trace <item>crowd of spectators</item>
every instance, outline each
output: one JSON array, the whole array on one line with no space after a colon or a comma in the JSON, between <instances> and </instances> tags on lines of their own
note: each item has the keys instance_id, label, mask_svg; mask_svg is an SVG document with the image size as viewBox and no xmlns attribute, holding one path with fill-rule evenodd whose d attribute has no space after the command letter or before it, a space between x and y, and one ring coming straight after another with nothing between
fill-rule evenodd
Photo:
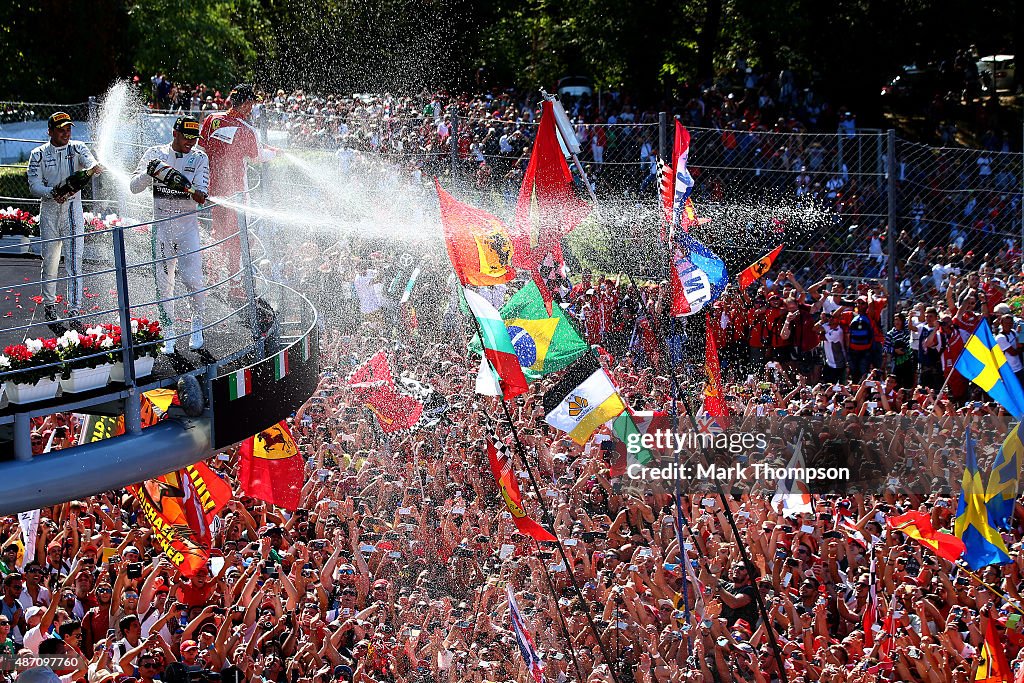
<instances>
[{"instance_id":1,"label":"crowd of spectators","mask_svg":"<svg viewBox=\"0 0 1024 683\"><path fill-rule=\"evenodd\" d=\"M301 507L292 514L245 496L238 482L238 452L231 448L208 462L236 493L213 527L212 561L194 577L183 577L169 564L132 495L120 490L43 509L34 552L26 551L17 517L0 519L0 663L21 653L78 656L56 672L64 683L141 683L216 680L286 683L500 683L530 680L510 625L504 587L511 585L551 681L584 683L782 680L767 632L775 633L788 681L864 682L885 679L931 683L973 680L988 622L994 621L1009 660L1021 665L1022 515L1005 538L1014 562L972 574L886 528L886 519L909 510L927 511L936 529L951 528L963 465L964 430L974 427L982 466L989 464L1005 433L1006 414L951 369L959 347L982 317L988 318L1013 370L1022 375L1020 248L999 239L959 241L928 214L944 194L921 193L922 218L898 237L899 293L879 284L885 265L885 229L855 231L857 250L812 241L802 262L783 258L753 289L728 292L703 316L682 323L668 317L668 284L584 273L558 294L634 411L669 411L673 385L696 407L702 389L706 330L714 336L721 356L724 394L737 430L768 435L758 454L711 453L730 462L787 464L798 442L807 459L851 463L858 486L815 490L809 512L784 511L772 503L773 487L728 486L724 501L699 483L681 495L679 516L671 490L631 486L606 428L582 448L540 420L548 378L509 407L519 441L497 426L514 451L528 514L558 534L561 549L518 535L489 471L484 427L503 421L498 403L472 393L478 360L467 353L469 335L443 255L421 257L422 272L407 305L399 301L410 264L400 248L381 240L290 244L280 275L316 298L325 315L321 336L321 381L314 395L289 421L307 465ZM432 169L417 159L447 163L453 146L481 190L499 178L516 195L537 110L511 93L457 99L459 140L453 141L452 100L439 93L421 98L311 96L268 91L256 120L287 128L292 144L344 150L338 162L365 164L377 154L410 185L426 182ZM740 99L719 85L694 97L680 113L687 124L715 126L723 156L778 120L792 137L845 118L818 104L789 77L761 78L739 65ZM383 349L394 371L441 400L432 426L385 437L344 381L356 366ZM653 112L636 111L626 97L610 98L600 112L571 102L591 167L610 159L620 134L641 153ZM810 145L759 151L798 195L816 153ZM37 450L73 446L81 425L73 415L53 415L33 423ZM838 171L804 193L848 208L853 180ZM179 89L161 78L161 104L218 102L204 87ZM991 217L988 192L971 207L971 215ZM509 292L503 287L487 292L498 306ZM755 606L754 592L767 604L767 623ZM24 683L50 681L37 669ZM900 182L925 171L909 166ZM0 680L18 673L0 664Z\"/></svg>"},{"instance_id":2,"label":"crowd of spectators","mask_svg":"<svg viewBox=\"0 0 1024 683\"><path fill-rule=\"evenodd\" d=\"M0 602L0 649L8 653L81 654L80 664L56 672L66 682L240 680L284 683L526 681L529 677L511 630L504 590L512 586L552 682L781 681L766 631L774 628L789 681L971 681L989 620L994 620L1011 662L1022 649L1019 617L1022 528L1005 535L1014 563L972 575L885 527L886 519L907 510L927 510L936 528L951 528L962 465L964 428L974 427L981 461L989 462L1006 431L1003 411L949 372L949 351L982 316L989 317L1008 358L1019 360L1018 320L1006 306L1022 293L1018 278L997 279L983 264L941 276L936 294L907 308L886 334L878 324L889 294L876 285L849 292L836 277L802 284L790 271L773 271L747 298L727 293L709 318L723 358L724 388L738 430L766 434L768 444L758 453L712 455L734 462L786 464L798 439L809 461L831 458L854 464L856 486L814 493L811 512L784 512L772 504L773 487L737 485L727 489L726 502L737 521L739 537L727 522L721 499L699 484L682 495L683 531L679 539L672 491L628 485L604 429L583 448L539 420L547 379L509 407L537 486L516 466L530 515L556 531L566 553L518 534L488 471L484 426L502 414L495 401L472 394L477 361L465 351L470 333L453 302L443 259L429 260L408 307L388 284L406 265L393 247L305 244L291 250L291 279L334 292L349 285L348 304L327 308L321 339L322 380L314 396L289 421L308 464L301 508L292 514L244 496L237 481L238 455L232 448L208 462L236 491L213 529L213 561L195 577L184 578L161 556L158 542L131 495L119 490L45 509L33 556L25 557L17 518L0 520L4 595ZM675 328L665 315L668 287L594 275L562 291L563 302L635 410L668 410L673 379L657 336L668 336L676 379L690 400L703 386L703 322ZM445 398L440 420L429 428L384 437L345 383L355 366L384 349L394 372ZM65 415L36 423L36 443L73 444L79 424ZM877 608L869 602L871 553L877 559ZM766 624L755 607L751 593L758 590L769 611ZM888 631L863 632L868 610ZM697 581L684 584L682 563L691 563ZM741 562L740 545L752 554L753 567ZM888 638L896 646L888 657L879 648Z\"/></svg>"}]
</instances>

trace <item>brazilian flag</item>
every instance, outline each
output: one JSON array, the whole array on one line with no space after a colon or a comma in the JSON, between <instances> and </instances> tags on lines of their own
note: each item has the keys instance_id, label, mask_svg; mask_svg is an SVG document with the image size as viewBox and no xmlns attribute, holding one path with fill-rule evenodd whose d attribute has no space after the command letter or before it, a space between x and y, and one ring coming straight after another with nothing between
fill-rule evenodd
<instances>
[{"instance_id":1,"label":"brazilian flag","mask_svg":"<svg viewBox=\"0 0 1024 683\"><path fill-rule=\"evenodd\" d=\"M527 380L535 380L549 373L563 369L589 350L588 345L576 332L559 307L553 306L552 316L548 315L541 295L534 281L530 281L499 310L512 340L513 347ZM479 341L475 337L470 346L472 350L479 352Z\"/></svg>"}]
</instances>

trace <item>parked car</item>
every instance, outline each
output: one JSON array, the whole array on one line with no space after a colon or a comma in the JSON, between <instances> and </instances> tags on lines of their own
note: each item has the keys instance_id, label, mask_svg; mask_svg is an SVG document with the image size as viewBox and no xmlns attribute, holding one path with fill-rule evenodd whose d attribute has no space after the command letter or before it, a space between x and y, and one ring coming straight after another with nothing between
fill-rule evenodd
<instances>
[{"instance_id":1,"label":"parked car","mask_svg":"<svg viewBox=\"0 0 1024 683\"><path fill-rule=\"evenodd\" d=\"M894 76L890 82L882 87L881 96L890 99L925 100L930 99L939 84L939 71L935 66L910 64L903 66L898 74Z\"/></svg>"},{"instance_id":2,"label":"parked car","mask_svg":"<svg viewBox=\"0 0 1024 683\"><path fill-rule=\"evenodd\" d=\"M563 101L567 96L577 98L585 96L593 96L594 90L591 82L589 78L582 76L566 76L559 79L557 83L557 93Z\"/></svg>"},{"instance_id":3,"label":"parked car","mask_svg":"<svg viewBox=\"0 0 1024 683\"><path fill-rule=\"evenodd\" d=\"M993 81L992 73L995 74L994 82L997 91L1011 89L1013 85L1015 72L1015 59L1013 55L991 55L979 58L976 63L981 81L983 90L988 91Z\"/></svg>"}]
</instances>

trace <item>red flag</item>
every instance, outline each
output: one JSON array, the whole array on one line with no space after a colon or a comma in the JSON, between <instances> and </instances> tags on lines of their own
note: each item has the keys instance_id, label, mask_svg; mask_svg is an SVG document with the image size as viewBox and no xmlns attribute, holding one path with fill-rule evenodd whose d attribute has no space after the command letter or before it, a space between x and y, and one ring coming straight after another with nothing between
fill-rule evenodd
<instances>
[{"instance_id":1,"label":"red flag","mask_svg":"<svg viewBox=\"0 0 1024 683\"><path fill-rule=\"evenodd\" d=\"M503 442L496 436L492 430L488 427L487 451L492 473L494 476L504 502L519 532L532 538L537 541L556 541L555 537L535 521L528 517L522 501L522 496L515 478L509 451Z\"/></svg>"},{"instance_id":2,"label":"red flag","mask_svg":"<svg viewBox=\"0 0 1024 683\"><path fill-rule=\"evenodd\" d=\"M192 502L186 502L186 490L191 484L187 475L183 476L184 470L178 470L128 487L129 492L139 501L140 509L147 525L152 528L162 550L170 562L186 576L194 576L200 568L205 567L209 560L208 543L204 545L202 535L193 528L196 516ZM193 509L190 520L189 508Z\"/></svg>"},{"instance_id":3,"label":"red flag","mask_svg":"<svg viewBox=\"0 0 1024 683\"><path fill-rule=\"evenodd\" d=\"M304 480L304 461L285 422L281 421L242 443L240 448L239 481L242 490L248 495L289 510L296 510L300 505L302 488Z\"/></svg>"},{"instance_id":4,"label":"red flag","mask_svg":"<svg viewBox=\"0 0 1024 683\"><path fill-rule=\"evenodd\" d=\"M190 527L195 531L202 544L208 548L211 544L212 524L216 514L233 498L230 484L218 476L203 462L198 462L193 465L186 466L179 474L179 478L183 485L183 508Z\"/></svg>"},{"instance_id":5,"label":"red flag","mask_svg":"<svg viewBox=\"0 0 1024 683\"><path fill-rule=\"evenodd\" d=\"M375 414L382 432L389 433L411 428L418 422L423 410L423 404L414 398L398 392L384 352L380 351L355 371L348 379L348 385L353 389L356 399Z\"/></svg>"},{"instance_id":6,"label":"red flag","mask_svg":"<svg viewBox=\"0 0 1024 683\"><path fill-rule=\"evenodd\" d=\"M1007 683L1011 680L1012 672L1006 658L1005 649L996 629L996 619L989 618L983 643L979 655L979 659L974 681L985 683Z\"/></svg>"},{"instance_id":7,"label":"red flag","mask_svg":"<svg viewBox=\"0 0 1024 683\"><path fill-rule=\"evenodd\" d=\"M674 141L671 165L667 169L662 181L661 192L663 215L666 224L674 227L679 217L679 213L688 198L694 183L687 167L690 138L688 130L676 118Z\"/></svg>"},{"instance_id":8,"label":"red flag","mask_svg":"<svg viewBox=\"0 0 1024 683\"><path fill-rule=\"evenodd\" d=\"M515 271L512 267L512 245L508 230L498 218L485 211L458 201L443 189L435 177L435 186L440 202L440 213L447 250L456 273L463 285L491 286L507 282L515 276Z\"/></svg>"},{"instance_id":9,"label":"red flag","mask_svg":"<svg viewBox=\"0 0 1024 683\"><path fill-rule=\"evenodd\" d=\"M708 380L704 390L703 410L708 416L713 417L723 430L729 427L729 410L724 398L720 364L715 333L709 313L706 312L706 340L705 367Z\"/></svg>"},{"instance_id":10,"label":"red flag","mask_svg":"<svg viewBox=\"0 0 1024 683\"><path fill-rule=\"evenodd\" d=\"M518 199L513 229L510 236L513 244L513 265L531 271L550 315L552 295L540 267L547 262L560 272L564 265L561 243L563 237L577 227L588 214L591 207L577 197L573 189L572 176L557 137L552 103L545 100L535 141Z\"/></svg>"},{"instance_id":11,"label":"red flag","mask_svg":"<svg viewBox=\"0 0 1024 683\"><path fill-rule=\"evenodd\" d=\"M929 514L919 511L909 511L909 512L887 519L886 524L889 529L899 531L916 541L937 555L955 563L965 551L965 546L963 541L955 535L938 532L933 527Z\"/></svg>"},{"instance_id":12,"label":"red flag","mask_svg":"<svg viewBox=\"0 0 1024 683\"><path fill-rule=\"evenodd\" d=\"M742 271L739 275L739 286L741 290L745 289L767 273L785 245L781 244L768 254L762 257Z\"/></svg>"}]
</instances>

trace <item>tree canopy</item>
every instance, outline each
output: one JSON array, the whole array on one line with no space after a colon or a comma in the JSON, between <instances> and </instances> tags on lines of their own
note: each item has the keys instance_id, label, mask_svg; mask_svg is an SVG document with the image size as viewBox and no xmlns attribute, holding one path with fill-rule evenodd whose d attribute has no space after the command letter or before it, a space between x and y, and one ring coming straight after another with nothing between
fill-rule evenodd
<instances>
[{"instance_id":1,"label":"tree canopy","mask_svg":"<svg viewBox=\"0 0 1024 683\"><path fill-rule=\"evenodd\" d=\"M1016 53L1023 24L1018 3L981 0L935 3L924 0L702 0L676 4L665 0L581 0L571 3L548 0L219 0L97 0L67 3L56 0L9 0L0 7L0 56L9 68L0 71L0 99L77 100L103 91L113 78L166 72L173 80L222 86L252 78L274 85L357 91L416 90L424 87L467 86L478 68L485 67L492 84L552 87L562 75L586 75L604 89L626 90L654 103L675 97L686 84L705 82L741 57L763 72L789 67L839 102L846 96L862 108L900 65L946 58L956 49L976 45L981 53Z\"/></svg>"}]
</instances>

